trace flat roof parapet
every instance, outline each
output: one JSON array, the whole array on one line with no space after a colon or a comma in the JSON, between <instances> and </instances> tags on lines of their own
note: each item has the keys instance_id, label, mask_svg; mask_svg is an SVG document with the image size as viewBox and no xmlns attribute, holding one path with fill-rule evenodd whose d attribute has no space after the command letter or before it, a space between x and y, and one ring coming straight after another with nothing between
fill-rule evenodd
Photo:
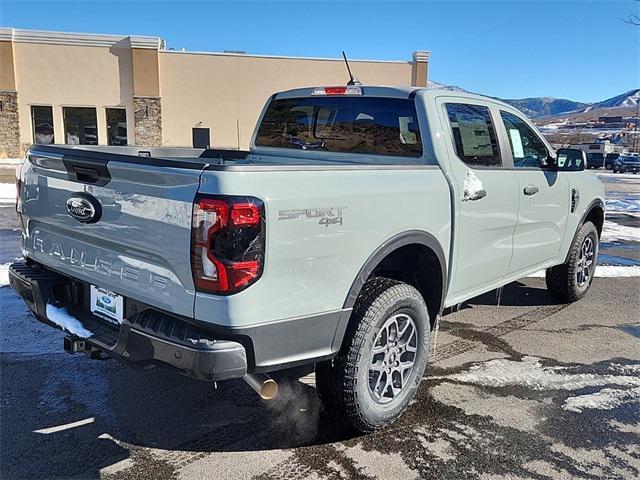
<instances>
[{"instance_id":1,"label":"flat roof parapet","mask_svg":"<svg viewBox=\"0 0 640 480\"><path fill-rule=\"evenodd\" d=\"M16 43L37 43L62 45L93 46L110 47L127 40L132 48L152 49L159 50L164 48L164 40L159 37L149 36L127 35L99 34L64 32L46 31L19 29L4 27L0 27L0 40L8 41L12 41Z\"/></svg>"}]
</instances>

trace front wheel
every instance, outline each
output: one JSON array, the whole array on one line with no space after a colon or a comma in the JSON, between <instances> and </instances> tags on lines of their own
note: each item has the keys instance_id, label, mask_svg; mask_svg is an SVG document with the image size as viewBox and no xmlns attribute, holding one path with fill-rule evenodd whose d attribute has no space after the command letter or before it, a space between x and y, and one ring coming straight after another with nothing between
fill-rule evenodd
<instances>
[{"instance_id":1,"label":"front wheel","mask_svg":"<svg viewBox=\"0 0 640 480\"><path fill-rule=\"evenodd\" d=\"M585 222L580 228L571 246L568 259L564 264L546 269L546 285L551 294L559 300L567 303L579 300L586 294L594 278L597 256L599 239L597 230L593 222Z\"/></svg>"},{"instance_id":2,"label":"front wheel","mask_svg":"<svg viewBox=\"0 0 640 480\"><path fill-rule=\"evenodd\" d=\"M410 285L388 278L375 278L366 282L356 302L342 347L335 359L316 365L316 384L320 395L330 413L337 414L359 432L369 432L386 426L398 419L414 396L423 375L427 361L430 328L429 315L424 300L418 291Z\"/></svg>"}]
</instances>

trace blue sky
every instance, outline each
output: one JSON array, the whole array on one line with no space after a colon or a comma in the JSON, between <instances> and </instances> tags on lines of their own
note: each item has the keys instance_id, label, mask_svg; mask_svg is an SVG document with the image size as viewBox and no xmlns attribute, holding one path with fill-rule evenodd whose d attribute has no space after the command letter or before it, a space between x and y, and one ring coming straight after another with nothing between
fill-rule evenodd
<instances>
[{"instance_id":1,"label":"blue sky","mask_svg":"<svg viewBox=\"0 0 640 480\"><path fill-rule=\"evenodd\" d=\"M554 96L580 101L601 100L640 87L640 27L626 24L620 19L640 10L640 3L632 0L578 1L537 0L393 2L389 1L317 2L303 0L282 2L266 1L261 2L131 1L101 2L89 0L76 3L49 1L45 2L0 0L0 25L9 27L83 32L152 35L164 37L168 47L200 51L245 50L249 53L264 54L337 57L344 48L351 58L410 59L413 50L426 49L432 52L429 77L442 83L455 84L472 91L507 98Z\"/></svg>"}]
</instances>

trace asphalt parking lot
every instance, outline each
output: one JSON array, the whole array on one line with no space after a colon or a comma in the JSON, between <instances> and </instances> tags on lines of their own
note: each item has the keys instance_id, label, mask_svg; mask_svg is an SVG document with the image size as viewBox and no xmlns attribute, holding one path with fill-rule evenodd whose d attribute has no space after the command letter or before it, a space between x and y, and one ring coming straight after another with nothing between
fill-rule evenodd
<instances>
[{"instance_id":1,"label":"asphalt parking lot","mask_svg":"<svg viewBox=\"0 0 640 480\"><path fill-rule=\"evenodd\" d=\"M161 370L142 372L128 369L113 361L94 361L62 352L63 333L38 324L8 287L0 285L1 425L0 478L194 479L198 478L319 479L360 478L399 479L422 478L457 479L640 478L640 303L640 177L601 175L607 188L608 222L601 250L601 270L586 298L572 305L558 304L546 291L543 278L528 278L471 300L445 315L432 339L430 364L414 404L395 426L371 435L353 437L324 412L313 387L313 376L301 371L284 379L282 395L272 402L262 402L242 380L219 383L218 388ZM20 253L12 206L0 204L0 264L5 264Z\"/></svg>"}]
</instances>

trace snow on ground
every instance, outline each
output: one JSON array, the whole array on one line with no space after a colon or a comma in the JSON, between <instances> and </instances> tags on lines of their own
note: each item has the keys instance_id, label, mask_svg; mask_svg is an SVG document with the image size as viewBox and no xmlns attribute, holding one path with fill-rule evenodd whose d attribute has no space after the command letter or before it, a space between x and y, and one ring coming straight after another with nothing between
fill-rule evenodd
<instances>
[{"instance_id":1,"label":"snow on ground","mask_svg":"<svg viewBox=\"0 0 640 480\"><path fill-rule=\"evenodd\" d=\"M636 174L630 173L613 173L609 171L605 172L601 171L596 173L597 176L601 176L614 179L625 181L639 181L640 177Z\"/></svg>"},{"instance_id":2,"label":"snow on ground","mask_svg":"<svg viewBox=\"0 0 640 480\"><path fill-rule=\"evenodd\" d=\"M14 183L0 183L0 205L15 204L16 198L16 187Z\"/></svg>"},{"instance_id":3,"label":"snow on ground","mask_svg":"<svg viewBox=\"0 0 640 480\"><path fill-rule=\"evenodd\" d=\"M640 198L631 198L628 197L624 198L612 198L606 199L606 212L609 213L615 212L619 213L640 212Z\"/></svg>"},{"instance_id":4,"label":"snow on ground","mask_svg":"<svg viewBox=\"0 0 640 480\"><path fill-rule=\"evenodd\" d=\"M622 278L631 277L640 277L640 266L622 266L600 265L596 266L595 277L609 278L618 277ZM527 276L531 278L545 278L545 271L542 270Z\"/></svg>"},{"instance_id":5,"label":"snow on ground","mask_svg":"<svg viewBox=\"0 0 640 480\"><path fill-rule=\"evenodd\" d=\"M4 286L9 285L8 272L9 263L5 264L0 264L0 287Z\"/></svg>"},{"instance_id":6,"label":"snow on ground","mask_svg":"<svg viewBox=\"0 0 640 480\"><path fill-rule=\"evenodd\" d=\"M24 159L25 158L21 157L19 158L4 158L0 160L0 164L3 165L9 165L14 166L18 165L22 163Z\"/></svg>"},{"instance_id":7,"label":"snow on ground","mask_svg":"<svg viewBox=\"0 0 640 480\"><path fill-rule=\"evenodd\" d=\"M539 358L526 356L521 361L498 359L475 364L467 371L439 378L488 387L509 387L520 386L534 390L561 390L570 391L598 387L607 387L588 394L577 395L567 398L562 406L563 409L580 413L585 409L611 409L626 403L640 403L640 377L634 374L626 375L597 374L593 373L571 373L567 367L544 367Z\"/></svg>"},{"instance_id":8,"label":"snow on ground","mask_svg":"<svg viewBox=\"0 0 640 480\"><path fill-rule=\"evenodd\" d=\"M569 397L565 402L562 408L569 411L580 413L586 409L594 409L609 410L618 407L623 404L630 403L640 403L640 386L629 390L621 389L605 388L596 392L588 394Z\"/></svg>"},{"instance_id":9,"label":"snow on ground","mask_svg":"<svg viewBox=\"0 0 640 480\"><path fill-rule=\"evenodd\" d=\"M640 227L633 227L619 224L609 220L605 220L603 231L601 238L601 242L640 242ZM638 222L639 226L640 222Z\"/></svg>"}]
</instances>

